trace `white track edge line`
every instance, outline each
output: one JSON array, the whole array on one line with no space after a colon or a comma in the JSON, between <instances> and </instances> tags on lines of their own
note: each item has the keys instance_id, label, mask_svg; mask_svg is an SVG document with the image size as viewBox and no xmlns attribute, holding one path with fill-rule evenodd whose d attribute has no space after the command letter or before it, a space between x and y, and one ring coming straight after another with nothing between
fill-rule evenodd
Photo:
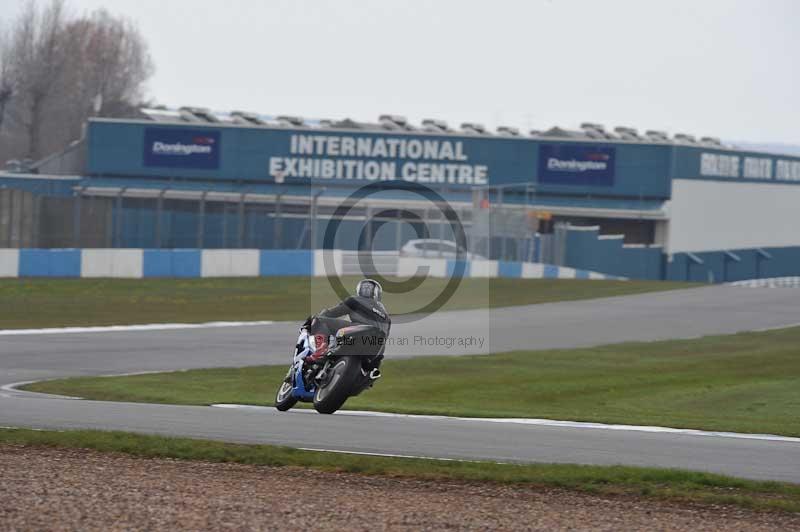
<instances>
[{"instance_id":1,"label":"white track edge line","mask_svg":"<svg viewBox=\"0 0 800 532\"><path fill-rule=\"evenodd\" d=\"M322 452L342 454L347 454L365 456L371 456L393 458L416 459L459 462L478 463L486 462L486 461L452 458L437 457L410 455L375 452L357 451L334 449L315 448L299 447L298 450L318 452ZM487 460L487 461L498 464L507 464L507 462L498 462Z\"/></svg>"},{"instance_id":2,"label":"white track edge line","mask_svg":"<svg viewBox=\"0 0 800 532\"><path fill-rule=\"evenodd\" d=\"M59 378L52 378L50 379L41 379L11 383L0 386L0 392L8 392L6 393L0 393L1 397L9 398L18 397L29 396L46 399L57 399L82 400L83 398L79 397L69 396L24 390L20 390L19 388L26 385L41 382L45 382L49 380L56 380Z\"/></svg>"},{"instance_id":3,"label":"white track edge line","mask_svg":"<svg viewBox=\"0 0 800 532\"><path fill-rule=\"evenodd\" d=\"M259 326L275 324L275 321L247 321L229 322L221 321L219 322L193 323L170 323L150 324L85 327L44 328L36 329L8 329L0 330L0 336L43 335L58 334L121 332L144 331L171 330L190 329Z\"/></svg>"},{"instance_id":4,"label":"white track edge line","mask_svg":"<svg viewBox=\"0 0 800 532\"><path fill-rule=\"evenodd\" d=\"M800 443L800 438L767 434L756 434L716 431L707 431L695 429L683 429L667 427L612 424L589 422L566 421L532 418L478 418L404 414L368 411L342 410L335 415L344 415L370 417L385 417L451 421L459 421L544 426L566 428L611 430L654 433L663 433L696 436L787 442ZM223 408L273 411L272 407L268 407L252 405L212 404L211 407ZM314 414L313 410L298 409L292 412Z\"/></svg>"}]
</instances>

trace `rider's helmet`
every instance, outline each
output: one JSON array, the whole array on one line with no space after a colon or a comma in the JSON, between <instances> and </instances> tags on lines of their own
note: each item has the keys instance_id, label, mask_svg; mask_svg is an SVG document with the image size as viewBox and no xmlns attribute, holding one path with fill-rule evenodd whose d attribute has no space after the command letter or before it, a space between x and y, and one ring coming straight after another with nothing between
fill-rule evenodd
<instances>
[{"instance_id":1,"label":"rider's helmet","mask_svg":"<svg viewBox=\"0 0 800 532\"><path fill-rule=\"evenodd\" d=\"M363 279L357 284L356 293L359 296L373 299L380 302L382 295L382 287L377 281L370 279Z\"/></svg>"}]
</instances>

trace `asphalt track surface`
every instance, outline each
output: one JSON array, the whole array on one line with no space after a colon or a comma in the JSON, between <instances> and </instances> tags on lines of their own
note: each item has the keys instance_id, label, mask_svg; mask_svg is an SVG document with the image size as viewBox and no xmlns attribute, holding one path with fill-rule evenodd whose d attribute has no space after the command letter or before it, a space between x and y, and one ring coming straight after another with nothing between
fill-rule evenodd
<instances>
[{"instance_id":1,"label":"asphalt track surface","mask_svg":"<svg viewBox=\"0 0 800 532\"><path fill-rule=\"evenodd\" d=\"M88 401L20 392L7 386L12 383L73 375L98 375L208 367L287 363L298 323L275 323L257 326L54 334L0 335L0 417L0 426L60 429L87 428L194 437L245 443L265 443L317 449L396 455L512 462L544 462L654 466L701 470L748 478L800 482L800 441L789 439L752 439L713 434L697 434L580 426L563 426L416 416L377 416L372 414L341 412L330 417L304 412L279 413L270 409L233 409ZM393 328L394 343L386 353L391 357L497 352L515 349L571 348L628 341L646 341L731 333L800 324L800 291L791 289L765 289L718 286L593 300L483 310L444 312ZM457 339L471 339L469 345L458 345Z\"/></svg>"}]
</instances>

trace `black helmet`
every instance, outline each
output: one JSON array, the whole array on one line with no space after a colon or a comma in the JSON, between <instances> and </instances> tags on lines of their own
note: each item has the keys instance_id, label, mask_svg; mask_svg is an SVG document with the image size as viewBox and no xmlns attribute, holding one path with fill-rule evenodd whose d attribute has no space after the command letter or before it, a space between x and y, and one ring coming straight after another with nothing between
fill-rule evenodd
<instances>
[{"instance_id":1,"label":"black helmet","mask_svg":"<svg viewBox=\"0 0 800 532\"><path fill-rule=\"evenodd\" d=\"M382 295L382 287L377 281L370 279L363 279L357 284L356 293L359 296L373 299L380 302Z\"/></svg>"}]
</instances>

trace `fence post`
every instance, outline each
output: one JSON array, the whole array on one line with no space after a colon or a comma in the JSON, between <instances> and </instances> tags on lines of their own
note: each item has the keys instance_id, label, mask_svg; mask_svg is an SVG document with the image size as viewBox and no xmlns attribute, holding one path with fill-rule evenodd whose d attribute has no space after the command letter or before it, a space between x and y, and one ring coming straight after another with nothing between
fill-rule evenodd
<instances>
[{"instance_id":1,"label":"fence post","mask_svg":"<svg viewBox=\"0 0 800 532\"><path fill-rule=\"evenodd\" d=\"M111 246L116 248L121 247L121 240L123 220L123 214L122 210L123 202L123 195L125 192L127 187L121 187L116 197L116 203L115 207L116 215L116 223L114 239Z\"/></svg>"},{"instance_id":2,"label":"fence post","mask_svg":"<svg viewBox=\"0 0 800 532\"><path fill-rule=\"evenodd\" d=\"M312 198L311 213L311 219L310 236L309 249L316 249L317 221L317 210L318 200L319 196L323 194L327 189L323 187L315 193Z\"/></svg>"},{"instance_id":3,"label":"fence post","mask_svg":"<svg viewBox=\"0 0 800 532\"><path fill-rule=\"evenodd\" d=\"M159 193L157 201L156 224L156 248L162 248L162 222L163 200L166 189L162 189Z\"/></svg>"},{"instance_id":4,"label":"fence post","mask_svg":"<svg viewBox=\"0 0 800 532\"><path fill-rule=\"evenodd\" d=\"M238 233L237 237L238 241L238 248L244 248L244 239L245 217L245 202L246 192L242 192L240 198L238 209Z\"/></svg>"},{"instance_id":5,"label":"fence post","mask_svg":"<svg viewBox=\"0 0 800 532\"><path fill-rule=\"evenodd\" d=\"M403 223L402 210L399 209L395 211L397 215L395 233L395 244L394 248L398 251L401 249L402 243L402 227Z\"/></svg>"},{"instance_id":6,"label":"fence post","mask_svg":"<svg viewBox=\"0 0 800 532\"><path fill-rule=\"evenodd\" d=\"M367 205L365 211L365 230L364 232L365 236L365 240L364 244L367 252L372 248L372 231L373 227L372 222L373 219L372 214L372 209L370 205ZM361 249L357 249L357 251L361 251Z\"/></svg>"},{"instance_id":7,"label":"fence post","mask_svg":"<svg viewBox=\"0 0 800 532\"><path fill-rule=\"evenodd\" d=\"M282 243L282 200L283 192L276 193L273 226L273 249L281 249Z\"/></svg>"},{"instance_id":8,"label":"fence post","mask_svg":"<svg viewBox=\"0 0 800 532\"><path fill-rule=\"evenodd\" d=\"M81 231L82 201L83 192L86 187L82 186L77 192L77 193L73 200L73 247L80 248Z\"/></svg>"},{"instance_id":9,"label":"fence post","mask_svg":"<svg viewBox=\"0 0 800 532\"><path fill-rule=\"evenodd\" d=\"M202 250L204 243L205 213L206 198L208 191L204 190L201 194L199 203L199 207L197 237L197 248Z\"/></svg>"}]
</instances>

